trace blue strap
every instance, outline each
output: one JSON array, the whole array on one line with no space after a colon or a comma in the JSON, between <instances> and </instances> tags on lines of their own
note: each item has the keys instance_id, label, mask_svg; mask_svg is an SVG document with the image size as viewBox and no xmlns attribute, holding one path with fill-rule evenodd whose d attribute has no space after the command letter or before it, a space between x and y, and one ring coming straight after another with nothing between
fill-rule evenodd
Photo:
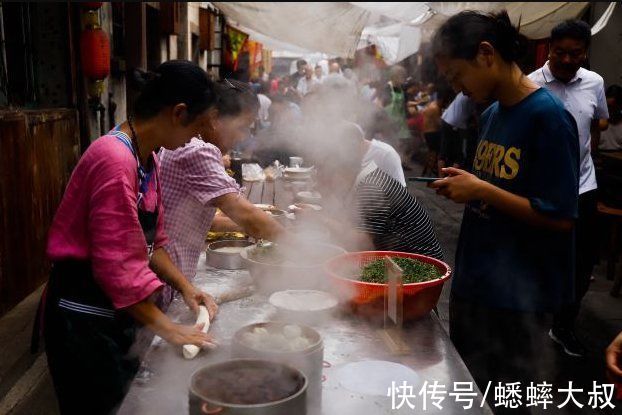
<instances>
[{"instance_id":1,"label":"blue strap","mask_svg":"<svg viewBox=\"0 0 622 415\"><path fill-rule=\"evenodd\" d=\"M134 156L137 162L137 169L139 182L139 186L138 203L143 196L148 190L148 185L151 179L154 170L147 172L143 168L133 147L130 139L128 135L120 130L120 126L118 125L110 132L112 136L113 135L127 147L131 152Z\"/></svg>"}]
</instances>

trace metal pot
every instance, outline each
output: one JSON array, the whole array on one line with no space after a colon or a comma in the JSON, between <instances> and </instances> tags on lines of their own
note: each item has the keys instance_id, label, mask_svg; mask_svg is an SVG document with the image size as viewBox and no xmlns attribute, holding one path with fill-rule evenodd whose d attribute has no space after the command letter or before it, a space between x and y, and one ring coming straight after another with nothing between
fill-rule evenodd
<instances>
[{"instance_id":1,"label":"metal pot","mask_svg":"<svg viewBox=\"0 0 622 415\"><path fill-rule=\"evenodd\" d=\"M282 263L271 263L257 258L253 254L256 247L252 246L246 247L241 254L243 262L249 271L258 291L267 294L286 289L322 289L328 284L327 275L323 268L324 263L331 258L346 253L344 249L335 245L318 242L302 241L299 247L299 258L288 258L289 261ZM308 262L309 253L322 254L322 258L315 263ZM301 262L302 258L308 260Z\"/></svg>"},{"instance_id":2,"label":"metal pot","mask_svg":"<svg viewBox=\"0 0 622 415\"><path fill-rule=\"evenodd\" d=\"M318 332L310 327L302 325L297 325L301 328L303 335L311 341L311 345L306 349L295 352L270 351L254 349L243 341L244 334L251 332L256 328L265 328L268 332L277 331L282 331L283 327L292 323L278 322L265 322L245 326L237 331L232 338L232 357L237 358L253 358L272 361L287 364L301 371L306 377L308 381L308 409L310 414L319 414L321 410L322 394L322 377L324 350L322 337Z\"/></svg>"},{"instance_id":3,"label":"metal pot","mask_svg":"<svg viewBox=\"0 0 622 415\"><path fill-rule=\"evenodd\" d=\"M308 380L302 372L288 365L271 361L255 359L236 359L209 365L198 370L192 375L189 394L189 415L291 415L296 414L306 415L306 408ZM211 388L206 388L205 384L211 379L238 371L256 369L279 373L278 381L292 382L291 387L296 392L280 400L264 403L248 404L230 403L219 401L218 393ZM247 388L253 385L244 383L244 378L242 377L235 382L234 387ZM266 383L255 385L261 387L266 387Z\"/></svg>"},{"instance_id":4,"label":"metal pot","mask_svg":"<svg viewBox=\"0 0 622 415\"><path fill-rule=\"evenodd\" d=\"M230 253L218 251L218 249L228 247L244 248L253 245L251 242L243 240L224 240L215 242L209 244L206 250L206 260L207 264L215 268L231 270L244 269L244 264L239 252L235 253Z\"/></svg>"}]
</instances>

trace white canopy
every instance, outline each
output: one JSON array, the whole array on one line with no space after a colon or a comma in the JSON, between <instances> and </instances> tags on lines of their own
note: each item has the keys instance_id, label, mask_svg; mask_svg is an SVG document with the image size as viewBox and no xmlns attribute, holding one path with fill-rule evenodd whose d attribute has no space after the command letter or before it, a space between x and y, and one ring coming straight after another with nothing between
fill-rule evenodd
<instances>
[{"instance_id":1,"label":"white canopy","mask_svg":"<svg viewBox=\"0 0 622 415\"><path fill-rule=\"evenodd\" d=\"M324 3L323 2L215 2L213 4L223 12L227 18L234 21L240 25L274 39L294 45L304 49L341 56L354 56L361 32L368 21L370 12L345 2Z\"/></svg>"},{"instance_id":2,"label":"white canopy","mask_svg":"<svg viewBox=\"0 0 622 415\"><path fill-rule=\"evenodd\" d=\"M490 12L506 9L513 23L520 24L521 33L532 39L548 38L551 29L562 20L579 17L588 6L587 2L352 2L218 2L212 3L223 12L231 23L273 49L283 49L301 53L309 51L322 52L332 56L352 57L356 49L375 43L389 63L397 62L417 52L422 41L427 40L431 35L448 17L464 10L480 10ZM614 2L594 27L596 32L605 26L614 6Z\"/></svg>"},{"instance_id":3,"label":"white canopy","mask_svg":"<svg viewBox=\"0 0 622 415\"><path fill-rule=\"evenodd\" d=\"M464 10L479 10L487 12L492 12L506 9L513 24L520 25L520 32L532 39L539 39L548 37L552 28L562 20L579 17L588 5L588 2L439 2L413 3L390 2L382 3L362 3L358 2L353 4L366 9L374 13L386 16L399 22L379 30L378 25L366 27L362 33L360 47L373 43L377 45L388 63L395 63L417 52L422 41L428 40L437 28L449 17ZM393 33L385 36L378 35L378 32L390 28ZM398 30L407 26L410 30Z\"/></svg>"}]
</instances>

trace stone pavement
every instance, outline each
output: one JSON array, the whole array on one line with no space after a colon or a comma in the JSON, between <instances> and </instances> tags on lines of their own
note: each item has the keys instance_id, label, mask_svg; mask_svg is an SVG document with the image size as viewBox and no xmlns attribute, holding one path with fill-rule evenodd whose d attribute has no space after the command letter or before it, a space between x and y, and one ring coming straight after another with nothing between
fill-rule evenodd
<instances>
[{"instance_id":1,"label":"stone pavement","mask_svg":"<svg viewBox=\"0 0 622 415\"><path fill-rule=\"evenodd\" d=\"M44 353L32 357L29 351L29 343L33 317L35 312L40 289L0 319L0 415L54 415L59 413L47 370ZM584 360L567 357L562 352L558 352L556 366L560 371L555 378L548 381L556 387L567 387L569 379L577 386L585 388L583 404L587 403L587 390L591 390L592 381L603 383L604 366L603 357L604 350L611 340L622 328L622 298L612 298L609 293L612 282L606 280L604 274L605 264L601 263L595 270L594 274L596 278L584 300L578 323L578 335L591 352ZM427 210L434 223L437 234L445 252L446 261L453 266L456 245L463 207L439 197L423 183L409 183L409 189ZM613 411L596 411L585 407L581 409L568 406L562 410L547 410L546 413L580 414L613 413L622 413L622 409L617 408ZM438 306L439 313L443 321L447 324L448 314L448 286L446 286ZM407 171L407 176L416 176L421 170L420 166L414 166L413 171Z\"/></svg>"}]
</instances>

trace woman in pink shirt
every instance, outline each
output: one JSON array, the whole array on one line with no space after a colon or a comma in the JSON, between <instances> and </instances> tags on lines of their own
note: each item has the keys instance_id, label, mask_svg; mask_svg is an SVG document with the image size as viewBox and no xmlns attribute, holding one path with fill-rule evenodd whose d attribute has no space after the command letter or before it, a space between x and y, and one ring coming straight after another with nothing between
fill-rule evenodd
<instances>
[{"instance_id":1,"label":"woman in pink shirt","mask_svg":"<svg viewBox=\"0 0 622 415\"><path fill-rule=\"evenodd\" d=\"M159 66L146 82L135 104L135 114L108 134L94 141L85 152L74 170L50 229L47 253L53 264L44 300L43 331L49 367L62 413L111 413L122 400L139 366L136 350L130 352L137 326L141 324L174 345L194 344L203 347L209 345L211 339L197 327L175 324L154 305L154 298L166 282L179 291L190 308L197 312L199 303L206 304L212 317L218 308L209 295L192 286L172 262L164 247L168 242L164 229L162 200L156 152L159 148L174 149L183 145L210 123L208 112L216 102L215 87L201 68L189 61L168 61Z\"/></svg>"}]
</instances>

